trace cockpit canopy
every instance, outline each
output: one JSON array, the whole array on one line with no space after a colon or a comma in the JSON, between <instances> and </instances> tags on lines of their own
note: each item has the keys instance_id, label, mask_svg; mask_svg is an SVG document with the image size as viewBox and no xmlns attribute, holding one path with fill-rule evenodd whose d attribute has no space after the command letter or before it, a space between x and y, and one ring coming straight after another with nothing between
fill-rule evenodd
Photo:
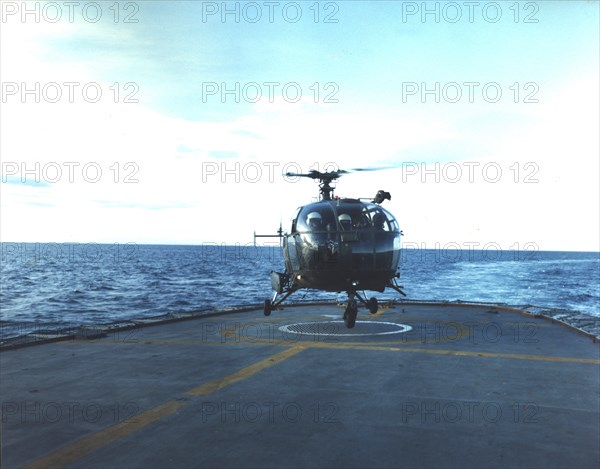
<instances>
[{"instance_id":1,"label":"cockpit canopy","mask_svg":"<svg viewBox=\"0 0 600 469\"><path fill-rule=\"evenodd\" d=\"M323 201L307 205L299 209L292 223L292 232L328 232L362 230L370 230L399 233L399 226L392 214L379 205L354 199L338 199L330 201Z\"/></svg>"}]
</instances>

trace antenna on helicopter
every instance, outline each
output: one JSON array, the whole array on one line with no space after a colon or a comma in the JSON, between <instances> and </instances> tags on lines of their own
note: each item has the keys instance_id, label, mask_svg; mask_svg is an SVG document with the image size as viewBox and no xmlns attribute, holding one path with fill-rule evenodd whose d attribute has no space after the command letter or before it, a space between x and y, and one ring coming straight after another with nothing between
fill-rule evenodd
<instances>
[{"instance_id":1,"label":"antenna on helicopter","mask_svg":"<svg viewBox=\"0 0 600 469\"><path fill-rule=\"evenodd\" d=\"M283 231L281 220L280 219L280 224L276 235L264 235L256 234L256 231L254 231L254 245L256 248L256 238L262 238L275 237L280 238L280 240L280 246L282 241L281 240L284 236Z\"/></svg>"}]
</instances>

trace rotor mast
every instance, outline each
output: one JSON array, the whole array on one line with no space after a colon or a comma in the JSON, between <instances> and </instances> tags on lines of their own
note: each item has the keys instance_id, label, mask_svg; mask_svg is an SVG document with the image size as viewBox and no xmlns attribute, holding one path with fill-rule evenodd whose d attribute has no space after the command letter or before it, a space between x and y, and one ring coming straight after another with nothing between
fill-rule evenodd
<instances>
[{"instance_id":1,"label":"rotor mast","mask_svg":"<svg viewBox=\"0 0 600 469\"><path fill-rule=\"evenodd\" d=\"M291 177L305 177L317 180L320 182L319 187L320 199L327 201L332 199L334 188L331 183L336 180L348 171L340 170L323 173L312 169L309 173L304 174L286 173L286 176Z\"/></svg>"},{"instance_id":2,"label":"rotor mast","mask_svg":"<svg viewBox=\"0 0 600 469\"><path fill-rule=\"evenodd\" d=\"M319 177L320 182L319 186L321 199L327 201L332 199L334 189L331 185L332 182L341 176L335 172L333 173L320 173L320 179Z\"/></svg>"},{"instance_id":3,"label":"rotor mast","mask_svg":"<svg viewBox=\"0 0 600 469\"><path fill-rule=\"evenodd\" d=\"M305 177L317 180L319 181L319 186L320 200L324 201L328 201L332 199L334 188L331 183L339 178L343 175L355 171L373 171L388 168L356 168L348 171L341 169L328 172L321 172L316 170L312 170L304 174L287 172L285 176L292 177ZM380 190L372 201L374 203L380 204L385 200L391 200L391 195L387 192Z\"/></svg>"}]
</instances>

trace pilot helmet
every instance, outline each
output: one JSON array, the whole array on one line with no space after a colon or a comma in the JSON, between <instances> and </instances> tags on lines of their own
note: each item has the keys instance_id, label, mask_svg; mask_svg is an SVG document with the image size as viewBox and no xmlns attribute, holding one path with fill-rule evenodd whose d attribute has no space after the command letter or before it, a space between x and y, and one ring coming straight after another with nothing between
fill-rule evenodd
<instances>
[{"instance_id":1,"label":"pilot helmet","mask_svg":"<svg viewBox=\"0 0 600 469\"><path fill-rule=\"evenodd\" d=\"M340 214L338 217L338 219L341 225L346 227L351 225L352 221L351 216L348 214L343 213L345 214Z\"/></svg>"},{"instance_id":2,"label":"pilot helmet","mask_svg":"<svg viewBox=\"0 0 600 469\"><path fill-rule=\"evenodd\" d=\"M377 227L383 227L384 224L386 220L386 218L384 214L380 212L377 212L373 217L373 224Z\"/></svg>"},{"instance_id":3,"label":"pilot helmet","mask_svg":"<svg viewBox=\"0 0 600 469\"><path fill-rule=\"evenodd\" d=\"M322 223L322 218L320 213L315 211L316 212L311 212L308 214L306 219L309 226L318 226Z\"/></svg>"}]
</instances>

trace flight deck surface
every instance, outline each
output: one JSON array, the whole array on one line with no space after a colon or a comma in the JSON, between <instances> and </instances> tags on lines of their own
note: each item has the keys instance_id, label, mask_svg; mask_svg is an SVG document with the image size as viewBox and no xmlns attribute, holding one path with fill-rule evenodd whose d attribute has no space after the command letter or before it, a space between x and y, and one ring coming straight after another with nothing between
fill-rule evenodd
<instances>
[{"instance_id":1,"label":"flight deck surface","mask_svg":"<svg viewBox=\"0 0 600 469\"><path fill-rule=\"evenodd\" d=\"M591 338L565 326L500 307L482 305L402 304L382 309L373 316L361 307L355 328L347 330L342 321L343 308L333 305L289 305L265 318L260 309L113 332L100 339L69 340L4 351L0 355L2 410L2 467L551 467L598 467L600 463L600 347Z\"/></svg>"}]
</instances>

